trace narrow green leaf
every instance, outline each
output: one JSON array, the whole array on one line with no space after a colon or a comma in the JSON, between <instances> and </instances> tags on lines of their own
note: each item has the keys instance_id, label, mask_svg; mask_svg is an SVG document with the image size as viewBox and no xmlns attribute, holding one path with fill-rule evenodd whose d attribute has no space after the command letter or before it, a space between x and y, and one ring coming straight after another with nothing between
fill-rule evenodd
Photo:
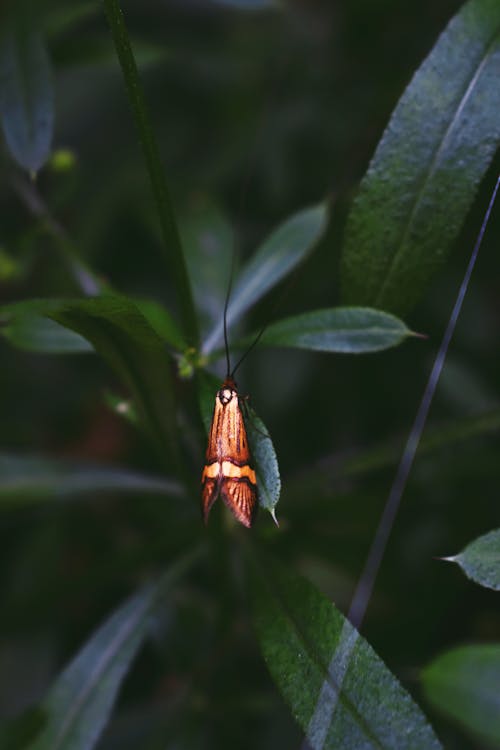
<instances>
[{"instance_id":1,"label":"narrow green leaf","mask_svg":"<svg viewBox=\"0 0 500 750\"><path fill-rule=\"evenodd\" d=\"M168 450L176 461L178 454L178 437L175 414L175 404L169 359L162 341L132 301L124 297L107 295L106 297L62 302L58 308L48 313L49 317L85 337L117 373L132 393L139 415L161 454Z\"/></svg>"},{"instance_id":2,"label":"narrow green leaf","mask_svg":"<svg viewBox=\"0 0 500 750\"><path fill-rule=\"evenodd\" d=\"M377 351L398 345L409 336L414 335L401 320L390 314L369 308L347 307L312 311L275 322L268 327L262 337L261 343L271 346L293 347L328 352L351 353L351 354Z\"/></svg>"},{"instance_id":3,"label":"narrow green leaf","mask_svg":"<svg viewBox=\"0 0 500 750\"><path fill-rule=\"evenodd\" d=\"M422 685L427 698L436 708L452 718L463 727L500 747L500 644L485 644L460 647L442 654L422 671Z\"/></svg>"},{"instance_id":4,"label":"narrow green leaf","mask_svg":"<svg viewBox=\"0 0 500 750\"><path fill-rule=\"evenodd\" d=\"M262 421L251 407L247 407L248 416L245 422L248 433L248 438L257 476L258 496L259 506L267 510L271 515L276 524L278 523L276 516L276 507L280 498L281 490L281 481L277 456L272 440L266 427Z\"/></svg>"},{"instance_id":5,"label":"narrow green leaf","mask_svg":"<svg viewBox=\"0 0 500 750\"><path fill-rule=\"evenodd\" d=\"M195 301L199 316L201 327L205 332L221 320L232 264L232 254L234 246L234 239L231 227L222 213L212 202L205 198L198 198L181 224L181 235L186 255Z\"/></svg>"},{"instance_id":6,"label":"narrow green leaf","mask_svg":"<svg viewBox=\"0 0 500 750\"><path fill-rule=\"evenodd\" d=\"M154 585L130 598L99 628L58 678L42 705L47 715L47 724L28 750L89 750L94 747L109 717L119 689L134 657L147 635L156 611L165 606L165 598L174 583L198 557L192 554L176 564Z\"/></svg>"},{"instance_id":7,"label":"narrow green leaf","mask_svg":"<svg viewBox=\"0 0 500 750\"><path fill-rule=\"evenodd\" d=\"M279 226L261 246L241 271L234 283L227 315L228 326L232 325L251 307L286 276L306 257L320 237L326 226L327 218L327 207L323 204L299 212ZM219 320L206 339L202 348L204 354L208 354L221 344L223 336L223 321Z\"/></svg>"},{"instance_id":8,"label":"narrow green leaf","mask_svg":"<svg viewBox=\"0 0 500 750\"><path fill-rule=\"evenodd\" d=\"M55 460L39 456L24 456L0 453L0 508L16 507L21 504L72 497L86 494L93 496L97 493L109 492L171 495L176 496L182 494L182 488L176 481L128 470L120 467L104 466Z\"/></svg>"},{"instance_id":9,"label":"narrow green leaf","mask_svg":"<svg viewBox=\"0 0 500 750\"><path fill-rule=\"evenodd\" d=\"M18 16L12 16L3 22L0 38L0 116L6 143L14 159L25 169L33 173L37 172L49 157L52 139L54 114L53 107L53 95L50 64L42 37L32 19L24 15L21 10Z\"/></svg>"},{"instance_id":10,"label":"narrow green leaf","mask_svg":"<svg viewBox=\"0 0 500 750\"><path fill-rule=\"evenodd\" d=\"M500 3L496 0L469 0L452 20L410 83L395 110L374 156L348 219L342 261L343 298L346 303L373 306L400 314L408 311L419 298L433 274L446 257L461 227L481 179L488 167L500 142L500 119L497 114L500 89Z\"/></svg>"},{"instance_id":11,"label":"narrow green leaf","mask_svg":"<svg viewBox=\"0 0 500 750\"><path fill-rule=\"evenodd\" d=\"M199 337L197 319L194 307L189 277L168 187L157 144L139 77L133 51L119 0L104 0L104 8L122 72L130 104L139 136L156 204L163 238L163 251L165 260L173 278L181 312L185 337L191 346L197 346Z\"/></svg>"},{"instance_id":12,"label":"narrow green leaf","mask_svg":"<svg viewBox=\"0 0 500 750\"><path fill-rule=\"evenodd\" d=\"M46 317L83 336L114 370L131 392L141 420L162 456L168 451L175 461L178 454L178 440L170 361L163 342L132 300L122 296L108 294L104 297L69 300L32 300L16 304L16 309L19 314L25 309L28 313Z\"/></svg>"},{"instance_id":13,"label":"narrow green leaf","mask_svg":"<svg viewBox=\"0 0 500 750\"><path fill-rule=\"evenodd\" d=\"M276 506L279 500L281 489L281 482L276 452L268 430L262 421L251 407L242 399L242 406L253 462L257 476L258 496L259 505L270 513L276 523ZM198 371L197 378L198 399L202 420L208 436L213 416L215 396L221 385L220 380L206 372Z\"/></svg>"},{"instance_id":14,"label":"narrow green leaf","mask_svg":"<svg viewBox=\"0 0 500 750\"><path fill-rule=\"evenodd\" d=\"M38 353L56 354L77 353L88 353L93 351L91 344L78 334L65 328L61 325L36 313L36 304L31 311L29 303L17 303L0 308L0 335L4 336L12 345L22 350Z\"/></svg>"},{"instance_id":15,"label":"narrow green leaf","mask_svg":"<svg viewBox=\"0 0 500 750\"><path fill-rule=\"evenodd\" d=\"M268 561L257 561L257 554L253 560L252 586L257 632L263 654L271 674L314 750L330 748L334 750L384 749L405 750L431 750L442 747L418 707L368 644L333 605L307 581Z\"/></svg>"},{"instance_id":16,"label":"narrow green leaf","mask_svg":"<svg viewBox=\"0 0 500 750\"><path fill-rule=\"evenodd\" d=\"M500 591L500 529L496 529L478 538L472 542L460 553L453 557L443 558L446 560L457 563L462 569L468 578L485 587Z\"/></svg>"},{"instance_id":17,"label":"narrow green leaf","mask_svg":"<svg viewBox=\"0 0 500 750\"><path fill-rule=\"evenodd\" d=\"M174 320L167 309L162 305L152 300L140 299L134 299L134 303L147 320L158 336L175 349L182 350L186 347L185 341Z\"/></svg>"}]
</instances>

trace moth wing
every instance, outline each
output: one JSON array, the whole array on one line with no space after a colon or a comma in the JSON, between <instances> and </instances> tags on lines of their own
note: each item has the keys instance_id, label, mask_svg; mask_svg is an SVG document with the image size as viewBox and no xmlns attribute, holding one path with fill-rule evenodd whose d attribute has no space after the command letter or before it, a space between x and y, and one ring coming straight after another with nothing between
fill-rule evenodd
<instances>
[{"instance_id":1,"label":"moth wing","mask_svg":"<svg viewBox=\"0 0 500 750\"><path fill-rule=\"evenodd\" d=\"M216 499L219 493L220 483L220 464L216 462L210 465L206 465L203 470L202 477L202 512L204 523L207 524L210 510Z\"/></svg>"},{"instance_id":2,"label":"moth wing","mask_svg":"<svg viewBox=\"0 0 500 750\"><path fill-rule=\"evenodd\" d=\"M219 438L219 455L223 460L227 458L237 464L242 465L250 463L250 452L245 424L237 393L233 397L228 403L221 407L220 427Z\"/></svg>"},{"instance_id":3,"label":"moth wing","mask_svg":"<svg viewBox=\"0 0 500 750\"><path fill-rule=\"evenodd\" d=\"M221 479L220 488L220 493L225 503L233 513L237 520L250 529L254 520L257 509L257 487L245 479L239 479L231 477L225 477Z\"/></svg>"}]
</instances>

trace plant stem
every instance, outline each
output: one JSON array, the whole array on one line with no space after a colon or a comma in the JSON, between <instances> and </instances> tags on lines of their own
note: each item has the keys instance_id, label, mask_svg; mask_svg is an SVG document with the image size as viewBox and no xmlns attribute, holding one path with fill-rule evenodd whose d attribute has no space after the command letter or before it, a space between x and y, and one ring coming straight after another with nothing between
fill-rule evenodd
<instances>
[{"instance_id":1,"label":"plant stem","mask_svg":"<svg viewBox=\"0 0 500 750\"><path fill-rule=\"evenodd\" d=\"M82 293L87 296L96 296L110 290L108 286L94 274L94 273L81 259L78 252L63 226L56 220L49 210L38 190L35 183L14 175L12 182L15 191L32 215L42 223L43 227L53 239L77 286Z\"/></svg>"},{"instance_id":2,"label":"plant stem","mask_svg":"<svg viewBox=\"0 0 500 750\"><path fill-rule=\"evenodd\" d=\"M130 104L138 132L157 207L163 239L163 256L173 277L173 285L177 294L184 333L189 344L196 347L199 339L198 326L187 268L164 171L161 163L158 146L154 135L134 56L122 11L118 0L104 0L104 7L122 72Z\"/></svg>"}]
</instances>

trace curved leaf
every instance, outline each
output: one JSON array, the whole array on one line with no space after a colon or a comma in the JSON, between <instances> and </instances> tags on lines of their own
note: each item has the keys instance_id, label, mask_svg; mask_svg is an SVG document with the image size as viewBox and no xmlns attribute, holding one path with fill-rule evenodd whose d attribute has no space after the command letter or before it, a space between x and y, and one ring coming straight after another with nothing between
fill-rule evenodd
<instances>
[{"instance_id":1,"label":"curved leaf","mask_svg":"<svg viewBox=\"0 0 500 750\"><path fill-rule=\"evenodd\" d=\"M256 625L261 648L271 674L314 750L329 748L333 750L385 749L404 750L433 750L441 746L421 711L369 645L334 606L307 581L266 560L262 567L255 560L252 578Z\"/></svg>"},{"instance_id":2,"label":"curved leaf","mask_svg":"<svg viewBox=\"0 0 500 750\"><path fill-rule=\"evenodd\" d=\"M327 205L321 204L315 207L304 210L296 214L279 226L260 247L241 271L234 283L227 313L228 327L232 325L274 286L293 270L306 256L320 237L326 227L327 217ZM223 335L223 320L219 321L204 342L202 349L204 354L209 354L221 343Z\"/></svg>"},{"instance_id":3,"label":"curved leaf","mask_svg":"<svg viewBox=\"0 0 500 750\"><path fill-rule=\"evenodd\" d=\"M164 306L152 300L134 298L134 303L145 318L161 339L162 339L171 346L177 349L181 350L185 348L186 344L181 333L169 312Z\"/></svg>"},{"instance_id":4,"label":"curved leaf","mask_svg":"<svg viewBox=\"0 0 500 750\"><path fill-rule=\"evenodd\" d=\"M192 554L176 564L154 585L132 597L113 614L94 634L72 662L66 668L59 677L42 705L47 715L46 726L27 750L89 750L94 747L108 719L121 684L138 650L148 633L156 610L165 605L165 597L172 585L196 559L197 555Z\"/></svg>"},{"instance_id":5,"label":"curved leaf","mask_svg":"<svg viewBox=\"0 0 500 750\"><path fill-rule=\"evenodd\" d=\"M369 308L347 307L312 311L278 321L267 328L261 339L261 343L272 346L293 347L328 352L351 353L360 353L377 351L398 345L408 336L414 335L401 320L390 314Z\"/></svg>"},{"instance_id":6,"label":"curved leaf","mask_svg":"<svg viewBox=\"0 0 500 750\"><path fill-rule=\"evenodd\" d=\"M16 303L0 309L0 335L4 336L12 345L22 350L38 353L56 354L83 353L93 352L93 348L89 342L80 335L66 328L52 320L43 317L30 309L30 303Z\"/></svg>"},{"instance_id":7,"label":"curved leaf","mask_svg":"<svg viewBox=\"0 0 500 750\"><path fill-rule=\"evenodd\" d=\"M86 299L62 300L55 299L33 300L16 304L16 310L20 313L24 309L31 315L44 316L83 336L115 371L132 394L139 416L160 453L164 457L167 447L175 460L178 454L178 435L175 417L175 404L171 379L170 362L163 342L133 301L123 296L111 295Z\"/></svg>"},{"instance_id":8,"label":"curved leaf","mask_svg":"<svg viewBox=\"0 0 500 750\"><path fill-rule=\"evenodd\" d=\"M53 95L50 64L41 34L32 26L27 24L25 18L9 18L0 36L0 115L6 143L14 159L24 168L30 172L37 172L49 157L53 132Z\"/></svg>"},{"instance_id":9,"label":"curved leaf","mask_svg":"<svg viewBox=\"0 0 500 750\"><path fill-rule=\"evenodd\" d=\"M85 337L117 373L132 393L139 415L161 454L169 447L172 456L178 457L178 436L175 418L175 406L169 359L162 341L134 303L125 297L109 296L99 298L61 302L57 308L52 307L47 316Z\"/></svg>"},{"instance_id":10,"label":"curved leaf","mask_svg":"<svg viewBox=\"0 0 500 750\"><path fill-rule=\"evenodd\" d=\"M178 483L166 478L151 476L119 467L103 466L73 462L66 462L35 456L23 456L0 453L0 508L50 499L75 496L88 493L92 495L105 492L166 494L171 495L178 495L182 493L182 488Z\"/></svg>"},{"instance_id":11,"label":"curved leaf","mask_svg":"<svg viewBox=\"0 0 500 750\"><path fill-rule=\"evenodd\" d=\"M422 685L428 699L436 708L454 719L462 726L498 745L500 744L500 644L488 644L460 647L439 656L422 672Z\"/></svg>"},{"instance_id":12,"label":"curved leaf","mask_svg":"<svg viewBox=\"0 0 500 750\"><path fill-rule=\"evenodd\" d=\"M497 114L500 89L500 3L496 0L469 0L450 23L404 93L392 116L363 181L347 223L342 262L343 299L349 304L360 304L383 308L398 313L405 312L417 301L432 275L446 256L461 227L478 185L489 165L500 142L500 119Z\"/></svg>"},{"instance_id":13,"label":"curved leaf","mask_svg":"<svg viewBox=\"0 0 500 750\"><path fill-rule=\"evenodd\" d=\"M500 591L500 529L496 529L478 538L471 543L459 554L453 557L443 558L448 561L457 563L462 569L468 578L485 587Z\"/></svg>"}]
</instances>

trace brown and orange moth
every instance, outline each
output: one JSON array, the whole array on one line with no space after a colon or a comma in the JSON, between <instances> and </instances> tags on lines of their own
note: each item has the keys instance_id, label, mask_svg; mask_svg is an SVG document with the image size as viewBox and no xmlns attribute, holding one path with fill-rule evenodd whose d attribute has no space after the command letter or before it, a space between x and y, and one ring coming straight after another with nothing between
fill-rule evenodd
<instances>
[{"instance_id":1,"label":"brown and orange moth","mask_svg":"<svg viewBox=\"0 0 500 750\"><path fill-rule=\"evenodd\" d=\"M231 375L228 375L216 395L206 454L206 459L202 474L202 508L204 521L207 523L209 512L219 494L238 521L247 527L251 527L257 510L257 484L255 471L252 465L250 452L245 424L236 384Z\"/></svg>"},{"instance_id":2,"label":"brown and orange moth","mask_svg":"<svg viewBox=\"0 0 500 750\"><path fill-rule=\"evenodd\" d=\"M258 504L258 491L256 473L253 466L242 407L243 400L238 393L234 375L245 358L258 342L265 330L265 325L232 369L230 363L227 326L227 313L231 289L232 269L224 306L223 321L224 339L226 362L226 376L221 388L217 391L209 435L205 461L201 479L202 487L202 511L205 524L207 523L210 510L219 495L238 521L247 527L251 527L256 515Z\"/></svg>"}]
</instances>

